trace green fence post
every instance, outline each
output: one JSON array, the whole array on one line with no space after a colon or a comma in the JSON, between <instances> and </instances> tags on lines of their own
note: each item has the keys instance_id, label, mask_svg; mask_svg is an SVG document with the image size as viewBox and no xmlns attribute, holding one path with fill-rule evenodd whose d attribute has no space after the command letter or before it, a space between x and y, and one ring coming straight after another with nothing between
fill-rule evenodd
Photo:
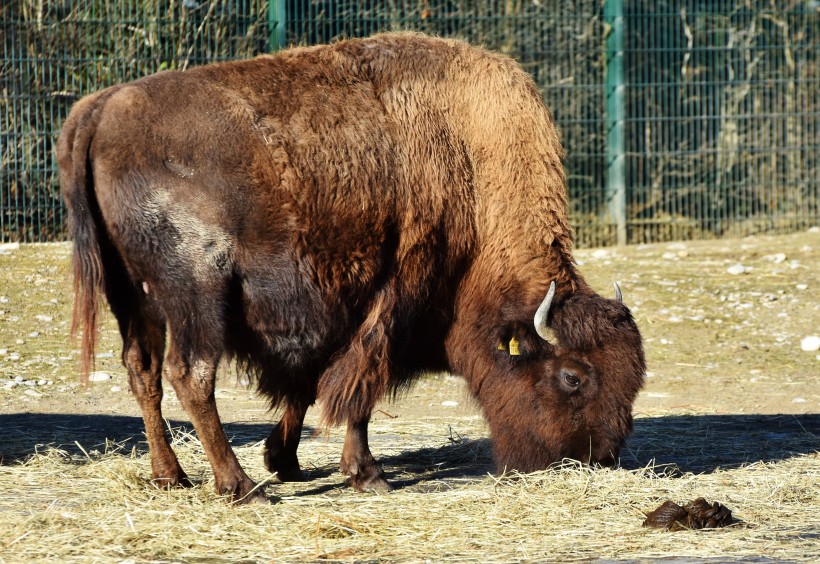
<instances>
[{"instance_id":1,"label":"green fence post","mask_svg":"<svg viewBox=\"0 0 820 564\"><path fill-rule=\"evenodd\" d=\"M269 0L268 12L269 38L270 46L271 50L280 50L286 46L286 8L285 4L286 0Z\"/></svg>"},{"instance_id":2,"label":"green fence post","mask_svg":"<svg viewBox=\"0 0 820 564\"><path fill-rule=\"evenodd\" d=\"M607 141L607 165L606 198L609 208L610 216L617 229L617 245L625 245L627 241L625 163L624 123L625 95L623 60L623 9L622 0L606 0L604 7L604 19L607 26L606 45L606 117Z\"/></svg>"}]
</instances>

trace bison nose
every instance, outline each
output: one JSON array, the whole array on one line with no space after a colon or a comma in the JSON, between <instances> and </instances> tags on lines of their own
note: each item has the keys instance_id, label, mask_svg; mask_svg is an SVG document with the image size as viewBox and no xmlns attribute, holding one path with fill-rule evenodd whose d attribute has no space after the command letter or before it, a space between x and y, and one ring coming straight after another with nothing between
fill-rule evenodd
<instances>
[{"instance_id":1,"label":"bison nose","mask_svg":"<svg viewBox=\"0 0 820 564\"><path fill-rule=\"evenodd\" d=\"M616 459L611 453L599 459L592 462L592 465L597 466L608 468L612 468L616 466Z\"/></svg>"},{"instance_id":2,"label":"bison nose","mask_svg":"<svg viewBox=\"0 0 820 564\"><path fill-rule=\"evenodd\" d=\"M601 457L591 456L587 453L576 458L579 461L590 466L598 468L613 468L617 466L617 458L611 454L608 454Z\"/></svg>"}]
</instances>

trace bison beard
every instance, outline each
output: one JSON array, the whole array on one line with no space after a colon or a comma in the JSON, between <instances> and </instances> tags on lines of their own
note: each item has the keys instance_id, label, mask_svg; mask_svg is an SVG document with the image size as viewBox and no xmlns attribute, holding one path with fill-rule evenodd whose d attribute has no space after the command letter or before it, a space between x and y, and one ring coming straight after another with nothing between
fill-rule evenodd
<instances>
[{"instance_id":1,"label":"bison beard","mask_svg":"<svg viewBox=\"0 0 820 564\"><path fill-rule=\"evenodd\" d=\"M161 73L90 95L76 104L65 124L57 148L63 194L74 240L75 328L83 324L82 370L87 373L93 360L99 295L104 293L119 324L130 385L143 412L155 483L163 487L190 484L166 437L161 413L162 375L174 387L202 442L214 472L217 490L240 502L265 498L239 465L223 431L214 400L215 371L222 358L233 359L255 377L259 390L284 414L266 442L265 463L282 480L304 480L296 454L306 409L319 400L327 424L348 424L340 466L356 490L390 488L367 443L367 425L376 400L406 387L424 370L449 370L464 376L490 424L498 469L537 470L568 457L591 463L613 464L632 426L631 408L644 376L644 359L639 331L618 293L612 301L594 293L573 266L561 148L556 128L530 77L512 59L458 42L402 32L289 51L250 60Z\"/></svg>"}]
</instances>

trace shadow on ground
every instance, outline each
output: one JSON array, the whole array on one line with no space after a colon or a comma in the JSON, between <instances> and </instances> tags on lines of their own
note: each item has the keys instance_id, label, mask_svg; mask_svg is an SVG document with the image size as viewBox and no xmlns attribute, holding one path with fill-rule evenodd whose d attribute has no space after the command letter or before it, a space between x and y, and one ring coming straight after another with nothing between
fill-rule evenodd
<instances>
[{"instance_id":1,"label":"shadow on ground","mask_svg":"<svg viewBox=\"0 0 820 564\"><path fill-rule=\"evenodd\" d=\"M682 415L636 419L635 432L621 453L621 465L628 469L668 465L682 472L704 473L733 468L759 461L775 461L820 451L820 414L800 415ZM104 452L115 444L125 452L147 450L141 417L20 413L0 415L0 427L4 437L0 441L0 464L13 464L50 448L57 448L73 456L85 456L82 450ZM489 439L458 439L444 445L407 450L395 455L380 458L392 483L397 487L436 489L437 485L424 486L424 482L483 477L493 469ZM257 443L266 438L271 428L270 424L254 423L229 423L225 428L234 445L241 446ZM377 454L381 444L394 451L396 437L373 434L370 443ZM311 428L304 428L303 442L325 439ZM190 422L170 421L171 428L192 432ZM330 469L316 468L308 473L314 478L330 474ZM440 439L430 437L431 442L441 444Z\"/></svg>"},{"instance_id":2,"label":"shadow on ground","mask_svg":"<svg viewBox=\"0 0 820 564\"><path fill-rule=\"evenodd\" d=\"M730 469L760 461L766 462L782 460L801 454L808 454L820 451L820 414L788 415L683 415L643 418L635 420L635 432L621 453L621 465L628 469L644 467L650 464L660 465L669 464L684 472L707 473L720 469Z\"/></svg>"}]
</instances>

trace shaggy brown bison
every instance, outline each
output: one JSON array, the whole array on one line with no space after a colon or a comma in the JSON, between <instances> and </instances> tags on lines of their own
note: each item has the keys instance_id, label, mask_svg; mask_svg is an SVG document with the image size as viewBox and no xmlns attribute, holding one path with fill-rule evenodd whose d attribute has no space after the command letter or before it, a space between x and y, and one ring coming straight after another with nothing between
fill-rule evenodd
<instances>
[{"instance_id":1,"label":"shaggy brown bison","mask_svg":"<svg viewBox=\"0 0 820 564\"><path fill-rule=\"evenodd\" d=\"M283 480L303 480L296 453L306 409L319 400L326 424L348 423L340 467L356 490L388 489L384 474L368 448L367 427L376 400L405 387L426 370L448 370L463 376L489 422L498 469L536 470L567 457L590 463L613 464L632 425L631 409L645 371L641 337L626 305L593 293L573 264L560 140L549 113L529 76L512 59L458 42L402 32L289 51L254 59L161 73L95 93L78 101L65 123L58 147L61 182L75 244L75 324L83 323L82 368L87 371L93 358L98 298L104 290L125 342L122 357L145 422L155 483L171 486L189 483L165 435L160 409L162 374L173 385L208 455L218 490L244 502L263 495L239 465L223 431L214 399L215 373L221 358L233 359L255 376L258 389L284 414L266 442L265 464Z\"/></svg>"}]
</instances>

